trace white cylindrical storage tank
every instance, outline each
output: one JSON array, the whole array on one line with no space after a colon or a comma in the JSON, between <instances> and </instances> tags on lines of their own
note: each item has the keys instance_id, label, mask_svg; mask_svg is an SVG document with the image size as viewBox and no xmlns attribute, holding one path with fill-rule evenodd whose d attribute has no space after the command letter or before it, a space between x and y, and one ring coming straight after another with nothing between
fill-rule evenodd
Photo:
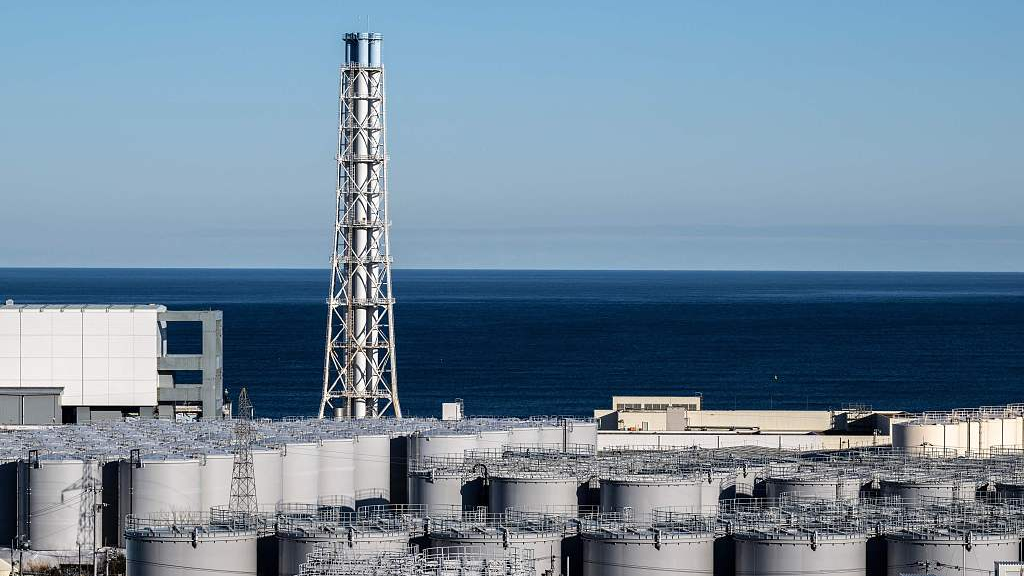
<instances>
[{"instance_id":1,"label":"white cylindrical storage tank","mask_svg":"<svg viewBox=\"0 0 1024 576\"><path fill-rule=\"evenodd\" d=\"M567 440L569 445L588 445L597 447L597 423L594 421L575 421L571 420L567 422Z\"/></svg>"},{"instance_id":2,"label":"white cylindrical storage tank","mask_svg":"<svg viewBox=\"0 0 1024 576\"><path fill-rule=\"evenodd\" d=\"M315 443L286 443L282 450L282 502L316 503L320 494L318 486L319 476L319 445Z\"/></svg>"},{"instance_id":3,"label":"white cylindrical storage tank","mask_svg":"<svg viewBox=\"0 0 1024 576\"><path fill-rule=\"evenodd\" d=\"M354 458L354 441L350 438L342 438L338 439L324 439L320 447L318 489L321 499L331 497L349 497L354 502L355 497L354 474L355 467Z\"/></svg>"},{"instance_id":4,"label":"white cylindrical storage tank","mask_svg":"<svg viewBox=\"0 0 1024 576\"><path fill-rule=\"evenodd\" d=\"M602 511L611 512L631 508L636 515L646 515L652 513L654 508L673 507L689 508L695 512L699 512L702 500L702 481L698 478L670 475L625 475L600 479L600 503Z\"/></svg>"},{"instance_id":5,"label":"white cylindrical storage tank","mask_svg":"<svg viewBox=\"0 0 1024 576\"><path fill-rule=\"evenodd\" d=\"M965 455L970 447L971 440L969 436L973 430L968 421L957 418L951 418L951 420L943 425L944 429L945 447L959 455ZM977 435L975 432L973 440L977 441Z\"/></svg>"},{"instance_id":6,"label":"white cylindrical storage tank","mask_svg":"<svg viewBox=\"0 0 1024 576\"><path fill-rule=\"evenodd\" d=\"M698 576L712 576L714 572L714 553L715 535L710 526L662 525L656 528L648 524L632 524L604 522L585 522L582 531L583 573L589 576L647 576L651 574L684 574Z\"/></svg>"},{"instance_id":7,"label":"white cylindrical storage tank","mask_svg":"<svg viewBox=\"0 0 1024 576\"><path fill-rule=\"evenodd\" d=\"M541 445L553 447L560 447L564 446L566 437L566 431L562 426L554 425L543 425L538 428L538 440Z\"/></svg>"},{"instance_id":8,"label":"white cylindrical storage tank","mask_svg":"<svg viewBox=\"0 0 1024 576\"><path fill-rule=\"evenodd\" d=\"M1002 446L1010 448L1021 448L1022 444L1024 429L1024 417L1017 415L1006 415L1001 420L1000 442Z\"/></svg>"},{"instance_id":9,"label":"white cylindrical storage tank","mask_svg":"<svg viewBox=\"0 0 1024 576\"><path fill-rule=\"evenodd\" d=\"M928 499L975 500L977 486L975 481L955 478L932 478L923 477L908 479L883 479L880 483L882 496L889 497L895 496L908 503L918 503Z\"/></svg>"},{"instance_id":10,"label":"white cylindrical storage tank","mask_svg":"<svg viewBox=\"0 0 1024 576\"><path fill-rule=\"evenodd\" d=\"M782 574L827 574L831 576L865 576L867 569L867 535L854 533L849 534L787 530L784 526L773 530L769 528L747 532L741 531L734 534L735 552L735 574L746 576L776 576Z\"/></svg>"},{"instance_id":11,"label":"white cylindrical storage tank","mask_svg":"<svg viewBox=\"0 0 1024 576\"><path fill-rule=\"evenodd\" d=\"M203 456L200 460L200 510L206 512L216 506L224 506L229 505L234 463L234 455L226 453L211 453Z\"/></svg>"},{"instance_id":12,"label":"white cylindrical storage tank","mask_svg":"<svg viewBox=\"0 0 1024 576\"><path fill-rule=\"evenodd\" d=\"M735 497L734 491L730 490L734 486L735 480L735 474L716 470L700 478L701 482L701 505L707 511L718 505L723 496L723 492L729 490L729 497Z\"/></svg>"},{"instance_id":13,"label":"white cylindrical storage tank","mask_svg":"<svg viewBox=\"0 0 1024 576\"><path fill-rule=\"evenodd\" d=\"M937 448L947 448L946 429L946 422L920 419L894 423L891 427L893 447L910 450L918 449ZM956 443L954 438L950 447L954 449Z\"/></svg>"},{"instance_id":14,"label":"white cylindrical storage tank","mask_svg":"<svg viewBox=\"0 0 1024 576\"><path fill-rule=\"evenodd\" d=\"M1003 428L1003 419L1000 417L987 417L978 421L978 428L979 432L978 437L977 444L979 451L987 453L994 447L1002 446L1004 441Z\"/></svg>"},{"instance_id":15,"label":"white cylindrical storage tank","mask_svg":"<svg viewBox=\"0 0 1024 576\"><path fill-rule=\"evenodd\" d=\"M535 445L541 443L541 434L538 426L530 426L528 427L514 427L509 430L509 445Z\"/></svg>"},{"instance_id":16,"label":"white cylindrical storage tank","mask_svg":"<svg viewBox=\"0 0 1024 576\"><path fill-rule=\"evenodd\" d=\"M751 497L758 496L760 491L759 488L763 489L764 481L762 468L748 467L738 469L734 477L735 497Z\"/></svg>"},{"instance_id":17,"label":"white cylindrical storage tank","mask_svg":"<svg viewBox=\"0 0 1024 576\"><path fill-rule=\"evenodd\" d=\"M315 548L326 543L335 543L353 551L368 552L404 552L408 547L410 535L408 529L396 523L347 521L331 522L320 521L306 522L298 522L280 521L277 529L278 549L278 576L294 576L299 573L301 565Z\"/></svg>"},{"instance_id":18,"label":"white cylindrical storage tank","mask_svg":"<svg viewBox=\"0 0 1024 576\"><path fill-rule=\"evenodd\" d=\"M258 504L262 507L272 507L282 502L283 493L282 480L283 475L282 468L283 459L280 450L275 448L253 448L252 453L257 499Z\"/></svg>"},{"instance_id":19,"label":"white cylindrical storage tank","mask_svg":"<svg viewBox=\"0 0 1024 576\"><path fill-rule=\"evenodd\" d=\"M490 490L488 500L488 507L491 512L497 513L510 508L523 510L565 509L579 504L578 495L579 481L574 475L560 474L554 471L551 475L536 472L530 473L524 472L520 474L504 476L491 476L490 481Z\"/></svg>"},{"instance_id":20,"label":"white cylindrical storage tank","mask_svg":"<svg viewBox=\"0 0 1024 576\"><path fill-rule=\"evenodd\" d=\"M410 462L419 458L444 456L453 459L462 459L466 451L479 449L478 436L474 434L439 433L415 435L410 437L410 441L408 457Z\"/></svg>"},{"instance_id":21,"label":"white cylindrical storage tank","mask_svg":"<svg viewBox=\"0 0 1024 576\"><path fill-rule=\"evenodd\" d=\"M526 521L502 521L491 518L486 520L460 520L442 519L432 524L429 538L432 547L481 547L495 552L509 548L529 551L534 557L537 576L545 576L549 574L562 574L562 542L563 536L561 523L538 519Z\"/></svg>"},{"instance_id":22,"label":"white cylindrical storage tank","mask_svg":"<svg viewBox=\"0 0 1024 576\"><path fill-rule=\"evenodd\" d=\"M477 443L478 448L482 450L500 450L506 445L510 443L510 435L509 430L486 430L482 431L478 434Z\"/></svg>"},{"instance_id":23,"label":"white cylindrical storage tank","mask_svg":"<svg viewBox=\"0 0 1024 576\"><path fill-rule=\"evenodd\" d=\"M390 475L391 465L390 438L386 435L363 435L354 437L354 456L355 460L354 481L355 496L357 506L385 504L390 502Z\"/></svg>"},{"instance_id":24,"label":"white cylindrical storage tank","mask_svg":"<svg viewBox=\"0 0 1024 576\"><path fill-rule=\"evenodd\" d=\"M46 551L70 551L81 547L91 550L94 542L97 547L102 543L102 516L100 510L102 484L98 462L94 460L66 459L41 457L38 461L30 463L26 462L23 469L28 471L28 536L33 550Z\"/></svg>"},{"instance_id":25,"label":"white cylindrical storage tank","mask_svg":"<svg viewBox=\"0 0 1024 576\"><path fill-rule=\"evenodd\" d=\"M471 510L483 504L483 484L482 479L474 475L470 475L458 470L436 469L412 471L409 474L408 491L410 504L421 504L430 507L454 507L466 510Z\"/></svg>"},{"instance_id":26,"label":"white cylindrical storage tank","mask_svg":"<svg viewBox=\"0 0 1024 576\"><path fill-rule=\"evenodd\" d=\"M196 458L144 456L136 462L123 462L128 468L131 491L131 514L138 517L151 516L155 514L175 512L196 512L201 510L200 482L200 461Z\"/></svg>"},{"instance_id":27,"label":"white cylindrical storage tank","mask_svg":"<svg viewBox=\"0 0 1024 576\"><path fill-rule=\"evenodd\" d=\"M238 528L225 525L191 524L181 518L163 520L129 517L125 534L127 576L194 576L198 574L213 576L257 576L257 544L258 532L254 529Z\"/></svg>"},{"instance_id":28,"label":"white cylindrical storage tank","mask_svg":"<svg viewBox=\"0 0 1024 576\"><path fill-rule=\"evenodd\" d=\"M785 494L799 497L831 500L838 499L854 499L858 497L862 482L861 478L839 475L809 475L805 477L798 476L787 478L767 478L766 483L766 490L768 498L778 498Z\"/></svg>"},{"instance_id":29,"label":"white cylindrical storage tank","mask_svg":"<svg viewBox=\"0 0 1024 576\"><path fill-rule=\"evenodd\" d=\"M981 421L977 419L964 419L959 421L956 428L958 441L956 446L958 453L965 454L978 454L981 449Z\"/></svg>"},{"instance_id":30,"label":"white cylindrical storage tank","mask_svg":"<svg viewBox=\"0 0 1024 576\"><path fill-rule=\"evenodd\" d=\"M909 571L906 567L917 567L930 566L929 574L935 576L959 576L963 574L992 574L996 562L1015 562L1020 560L1020 537L1012 534L986 534L982 532L962 532L939 528L914 532L908 531L886 535L888 576L898 576Z\"/></svg>"}]
</instances>

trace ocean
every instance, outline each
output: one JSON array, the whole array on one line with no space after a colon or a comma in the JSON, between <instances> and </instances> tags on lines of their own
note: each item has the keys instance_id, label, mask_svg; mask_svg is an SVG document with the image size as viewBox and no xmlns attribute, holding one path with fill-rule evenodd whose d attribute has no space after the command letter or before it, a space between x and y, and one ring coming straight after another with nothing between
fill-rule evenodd
<instances>
[{"instance_id":1,"label":"ocean","mask_svg":"<svg viewBox=\"0 0 1024 576\"><path fill-rule=\"evenodd\" d=\"M701 393L707 408L837 408L854 403L881 409L936 410L1024 401L1024 274L966 273L882 273L395 270L397 369L403 410L410 415L439 415L441 401L463 398L468 413L477 415L590 414L596 408L609 406L611 395L679 395ZM0 298L25 303L162 303L173 309L219 309L224 311L225 385L233 392L247 386L259 417L314 416L321 395L328 270L95 269L0 269Z\"/></svg>"}]
</instances>

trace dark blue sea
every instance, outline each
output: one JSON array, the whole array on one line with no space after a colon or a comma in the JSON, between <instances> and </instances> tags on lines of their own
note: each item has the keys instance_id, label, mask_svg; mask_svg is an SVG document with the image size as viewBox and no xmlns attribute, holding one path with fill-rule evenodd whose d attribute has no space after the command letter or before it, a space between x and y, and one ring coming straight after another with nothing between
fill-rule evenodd
<instances>
[{"instance_id":1,"label":"dark blue sea","mask_svg":"<svg viewBox=\"0 0 1024 576\"><path fill-rule=\"evenodd\" d=\"M944 273L656 272L597 271L476 271L398 270L394 273L398 370L403 409L412 415L437 415L441 401L463 397L469 413L497 415L584 414L608 405L613 394L703 394L707 408L836 408L849 404L867 404L876 408L943 409L1024 401L1024 274ZM314 415L321 391L328 272L323 270L93 269L0 269L0 298L26 303L163 303L174 309L219 309L225 312L225 383L233 392L246 385L260 416Z\"/></svg>"}]
</instances>

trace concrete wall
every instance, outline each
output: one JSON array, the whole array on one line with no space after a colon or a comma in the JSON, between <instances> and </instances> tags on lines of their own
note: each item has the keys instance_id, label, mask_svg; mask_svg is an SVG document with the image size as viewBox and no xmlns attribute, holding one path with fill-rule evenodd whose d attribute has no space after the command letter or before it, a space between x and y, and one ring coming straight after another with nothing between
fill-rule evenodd
<instances>
[{"instance_id":1,"label":"concrete wall","mask_svg":"<svg viewBox=\"0 0 1024 576\"><path fill-rule=\"evenodd\" d=\"M689 428L755 428L764 431L790 432L795 431L824 431L832 428L832 412L828 411L764 410L713 410L691 411L669 408L668 413L668 422L674 424L666 429L673 430L683 430L677 423Z\"/></svg>"},{"instance_id":2,"label":"concrete wall","mask_svg":"<svg viewBox=\"0 0 1024 576\"><path fill-rule=\"evenodd\" d=\"M599 421L601 430L668 431L679 431L706 428L759 430L763 432L820 432L833 429L833 413L828 411L736 410L704 410L696 411L677 408L670 408L665 411L627 411L595 410L594 415Z\"/></svg>"},{"instance_id":3,"label":"concrete wall","mask_svg":"<svg viewBox=\"0 0 1024 576\"><path fill-rule=\"evenodd\" d=\"M176 322L200 322L202 331L202 352L198 354L184 354L164 355L158 359L157 369L162 370L198 370L202 372L202 383L198 386L171 385L166 377L159 390L158 397L161 404L201 404L203 418L219 418L223 402L223 312L218 310L202 311L161 311L158 318L161 323Z\"/></svg>"}]
</instances>

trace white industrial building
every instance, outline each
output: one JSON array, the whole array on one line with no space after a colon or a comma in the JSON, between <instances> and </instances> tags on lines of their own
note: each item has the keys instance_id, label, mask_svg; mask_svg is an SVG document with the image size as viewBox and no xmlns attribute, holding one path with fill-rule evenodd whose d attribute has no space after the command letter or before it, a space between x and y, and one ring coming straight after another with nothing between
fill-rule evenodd
<instances>
[{"instance_id":1,"label":"white industrial building","mask_svg":"<svg viewBox=\"0 0 1024 576\"><path fill-rule=\"evenodd\" d=\"M141 417L169 417L182 411L213 418L220 413L222 392L221 313L217 311L199 312L169 311L163 305L99 305L17 304L9 300L0 307L0 390L7 393L2 398L16 398L16 389L33 390L50 389L59 394L65 421L77 421L137 414ZM166 325L167 321L193 321L203 324L203 353L192 355L167 355ZM175 381L175 372L182 370L203 372L202 383L183 384ZM27 414L22 400L21 418L26 421L5 423L40 423ZM10 421L17 410L8 406L8 410L0 409Z\"/></svg>"}]
</instances>

